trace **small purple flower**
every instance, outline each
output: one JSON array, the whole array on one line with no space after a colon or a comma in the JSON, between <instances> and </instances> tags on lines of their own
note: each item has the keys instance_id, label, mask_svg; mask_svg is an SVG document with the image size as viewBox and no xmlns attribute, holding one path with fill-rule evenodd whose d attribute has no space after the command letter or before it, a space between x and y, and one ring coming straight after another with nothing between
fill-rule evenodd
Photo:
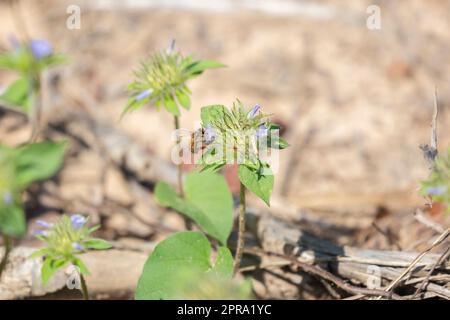
<instances>
[{"instance_id":1,"label":"small purple flower","mask_svg":"<svg viewBox=\"0 0 450 320\"><path fill-rule=\"evenodd\" d=\"M33 55L35 59L39 60L47 57L51 55L53 51L52 45L47 41L45 40L32 40L30 44L30 48Z\"/></svg>"},{"instance_id":2,"label":"small purple flower","mask_svg":"<svg viewBox=\"0 0 450 320\"><path fill-rule=\"evenodd\" d=\"M13 204L14 198L11 192L7 191L3 193L3 201L5 205L9 205Z\"/></svg>"},{"instance_id":3,"label":"small purple flower","mask_svg":"<svg viewBox=\"0 0 450 320\"><path fill-rule=\"evenodd\" d=\"M259 104L256 104L250 111L247 116L248 119L250 119L254 118L259 111L261 107Z\"/></svg>"},{"instance_id":4,"label":"small purple flower","mask_svg":"<svg viewBox=\"0 0 450 320\"><path fill-rule=\"evenodd\" d=\"M78 251L83 251L84 249L84 247L80 244L77 242L73 242L72 245L73 249L77 250Z\"/></svg>"},{"instance_id":5,"label":"small purple flower","mask_svg":"<svg viewBox=\"0 0 450 320\"><path fill-rule=\"evenodd\" d=\"M76 215L71 216L71 223L74 229L77 229L75 230L82 228L86 222L86 218L83 216L78 214L74 214Z\"/></svg>"},{"instance_id":6,"label":"small purple flower","mask_svg":"<svg viewBox=\"0 0 450 320\"><path fill-rule=\"evenodd\" d=\"M47 236L47 233L45 231L41 230L33 230L33 233L32 231L33 236L37 237L40 236Z\"/></svg>"},{"instance_id":7,"label":"small purple flower","mask_svg":"<svg viewBox=\"0 0 450 320\"><path fill-rule=\"evenodd\" d=\"M256 137L259 139L267 136L268 134L269 129L266 125L262 124L261 124L256 131Z\"/></svg>"},{"instance_id":8,"label":"small purple flower","mask_svg":"<svg viewBox=\"0 0 450 320\"><path fill-rule=\"evenodd\" d=\"M173 52L175 48L176 40L174 39L172 39L169 45L166 50L166 53L169 55L171 55Z\"/></svg>"},{"instance_id":9,"label":"small purple flower","mask_svg":"<svg viewBox=\"0 0 450 320\"><path fill-rule=\"evenodd\" d=\"M152 91L151 89L146 89L148 90L145 90L139 93L135 98L136 101L140 101L146 98L151 95Z\"/></svg>"},{"instance_id":10,"label":"small purple flower","mask_svg":"<svg viewBox=\"0 0 450 320\"><path fill-rule=\"evenodd\" d=\"M436 187L429 187L426 189L426 193L429 195L441 195L447 191L447 187L445 186L438 186Z\"/></svg>"},{"instance_id":11,"label":"small purple flower","mask_svg":"<svg viewBox=\"0 0 450 320\"><path fill-rule=\"evenodd\" d=\"M38 220L37 219L36 224L44 228L52 228L53 224L47 222L43 220Z\"/></svg>"},{"instance_id":12,"label":"small purple flower","mask_svg":"<svg viewBox=\"0 0 450 320\"><path fill-rule=\"evenodd\" d=\"M207 125L204 131L204 138L206 143L208 144L215 140L215 139L217 135L213 127L209 125Z\"/></svg>"}]
</instances>

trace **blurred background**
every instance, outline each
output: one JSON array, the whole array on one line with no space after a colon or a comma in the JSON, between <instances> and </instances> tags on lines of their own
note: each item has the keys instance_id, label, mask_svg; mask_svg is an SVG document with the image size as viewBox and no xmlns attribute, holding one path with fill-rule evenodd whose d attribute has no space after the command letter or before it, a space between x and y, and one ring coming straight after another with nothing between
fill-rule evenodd
<instances>
[{"instance_id":1,"label":"blurred background","mask_svg":"<svg viewBox=\"0 0 450 320\"><path fill-rule=\"evenodd\" d=\"M438 129L440 151L446 150L450 139L449 89L450 83L450 1L438 0L387 1L364 0L147 0L44 0L40 1L22 0L21 4L22 26L18 26L6 0L0 3L0 45L3 50L11 47L9 39L24 27L33 37L51 40L56 51L69 55L71 63L48 73L45 112L48 119L66 110L81 109L117 128L151 153L170 162L172 117L150 106L118 120L127 100L126 87L133 79L132 70L153 51L165 49L173 38L181 52L203 59L214 59L227 64L227 68L211 71L191 81L193 109L182 114L181 126L192 130L202 106L212 104L230 105L237 97L248 105L261 104L284 128L283 136L292 144L282 155L281 169L276 178L274 210L281 207L294 215L306 212L324 221L366 231L362 239L366 240L372 224L377 219L398 219L403 216L411 217L416 207L424 206L425 201L418 193L419 183L429 175L419 144L429 143L435 87L438 91L440 109ZM135 207L137 203L129 193L126 175L116 171L106 176L112 187L97 187L101 178L97 174L104 165L98 152L85 151L72 154L57 182L62 197L78 210L92 211L92 203L98 203L98 194ZM3 123L0 132L1 143L15 145L24 141L28 134L26 126L12 129ZM103 221L114 230L132 222L122 217L115 217L117 209L103 209ZM67 7L76 4L81 10L81 28L72 30L66 28ZM381 8L381 30L369 30L366 25L370 4ZM409 224L391 221L385 226L406 237L411 232ZM147 239L156 231L135 225L134 232ZM0 87L6 87L14 77L3 70L0 74ZM353 236L342 241L361 243L361 239ZM116 231L107 234L113 238L128 233ZM144 218L149 209L142 204ZM74 198L83 200L77 208ZM236 183L229 173L230 186ZM438 214L441 222L448 219Z\"/></svg>"}]
</instances>

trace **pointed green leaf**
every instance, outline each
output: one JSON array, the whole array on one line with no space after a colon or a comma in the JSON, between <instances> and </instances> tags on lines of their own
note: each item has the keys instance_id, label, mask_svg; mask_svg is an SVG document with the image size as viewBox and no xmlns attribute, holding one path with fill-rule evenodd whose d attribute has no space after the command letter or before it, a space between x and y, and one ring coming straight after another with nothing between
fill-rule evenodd
<instances>
[{"instance_id":1,"label":"pointed green leaf","mask_svg":"<svg viewBox=\"0 0 450 320\"><path fill-rule=\"evenodd\" d=\"M112 246L109 242L102 239L93 238L85 241L83 243L84 246L89 249L102 250L108 249L112 247Z\"/></svg>"},{"instance_id":2,"label":"pointed green leaf","mask_svg":"<svg viewBox=\"0 0 450 320\"><path fill-rule=\"evenodd\" d=\"M26 224L25 215L22 208L22 205L19 200L15 200L17 202L10 205L0 204L0 233L10 236L15 237L19 237L23 236L26 232Z\"/></svg>"},{"instance_id":3,"label":"pointed green leaf","mask_svg":"<svg viewBox=\"0 0 450 320\"><path fill-rule=\"evenodd\" d=\"M230 251L227 247L219 247L215 264L211 269L209 272L210 272L221 277L223 277L231 279L233 275L234 267L234 261Z\"/></svg>"},{"instance_id":4,"label":"pointed green leaf","mask_svg":"<svg viewBox=\"0 0 450 320\"><path fill-rule=\"evenodd\" d=\"M240 180L244 185L248 189L260 198L270 207L270 196L273 189L274 182L274 178L273 174L262 175L256 170L245 165L239 165L238 170L238 175Z\"/></svg>"},{"instance_id":5,"label":"pointed green leaf","mask_svg":"<svg viewBox=\"0 0 450 320\"><path fill-rule=\"evenodd\" d=\"M181 90L176 91L176 95L177 99L181 106L188 110L190 109L191 105L191 103L190 98L188 94Z\"/></svg>"},{"instance_id":6,"label":"pointed green leaf","mask_svg":"<svg viewBox=\"0 0 450 320\"><path fill-rule=\"evenodd\" d=\"M196 61L187 66L185 70L188 74L195 75L201 74L204 70L209 69L220 68L225 67L227 66L219 62L211 60L202 60L200 61Z\"/></svg>"},{"instance_id":7,"label":"pointed green leaf","mask_svg":"<svg viewBox=\"0 0 450 320\"><path fill-rule=\"evenodd\" d=\"M164 97L164 106L166 110L175 116L180 116L180 112L179 109L172 96L168 95Z\"/></svg>"},{"instance_id":8,"label":"pointed green leaf","mask_svg":"<svg viewBox=\"0 0 450 320\"><path fill-rule=\"evenodd\" d=\"M28 114L30 109L31 102L30 95L30 88L29 81L25 78L20 78L10 85L4 93L0 97L0 101L6 104L7 106L18 109L24 113Z\"/></svg>"}]
</instances>

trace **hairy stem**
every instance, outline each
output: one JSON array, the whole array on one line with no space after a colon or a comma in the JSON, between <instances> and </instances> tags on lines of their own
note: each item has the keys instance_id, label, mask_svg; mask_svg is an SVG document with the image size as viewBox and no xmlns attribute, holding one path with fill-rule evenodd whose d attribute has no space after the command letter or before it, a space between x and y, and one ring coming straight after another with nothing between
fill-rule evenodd
<instances>
[{"instance_id":1,"label":"hairy stem","mask_svg":"<svg viewBox=\"0 0 450 320\"><path fill-rule=\"evenodd\" d=\"M180 162L177 167L177 180L179 193L182 198L184 198L183 179L182 167L182 163ZM184 217L185 226L187 230L192 230L192 224L190 220L188 218ZM178 116L174 116L174 119L175 129L178 130L180 129L179 118ZM178 133L176 142L177 146L181 143L181 139Z\"/></svg>"},{"instance_id":2,"label":"hairy stem","mask_svg":"<svg viewBox=\"0 0 450 320\"><path fill-rule=\"evenodd\" d=\"M12 246L12 241L10 237L6 235L3 235L3 240L5 249L4 250L4 254L0 263L0 281L4 270L5 270L7 264L9 253L11 252Z\"/></svg>"},{"instance_id":3,"label":"hairy stem","mask_svg":"<svg viewBox=\"0 0 450 320\"><path fill-rule=\"evenodd\" d=\"M83 275L80 272L80 277L81 287L84 301L85 300L89 300L89 295L87 287L86 282Z\"/></svg>"},{"instance_id":4,"label":"hairy stem","mask_svg":"<svg viewBox=\"0 0 450 320\"><path fill-rule=\"evenodd\" d=\"M240 265L245 244L244 234L245 232L245 220L246 204L245 193L246 189L242 182L240 184L240 193L239 216L239 221L238 239L236 252L235 256L234 267L234 271L235 275L238 272Z\"/></svg>"}]
</instances>

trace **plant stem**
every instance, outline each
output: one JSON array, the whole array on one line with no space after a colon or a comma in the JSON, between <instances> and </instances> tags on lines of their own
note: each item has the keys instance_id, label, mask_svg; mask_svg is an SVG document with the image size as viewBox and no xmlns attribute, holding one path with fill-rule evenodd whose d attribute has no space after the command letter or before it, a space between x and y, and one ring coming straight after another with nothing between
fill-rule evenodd
<instances>
[{"instance_id":1,"label":"plant stem","mask_svg":"<svg viewBox=\"0 0 450 320\"><path fill-rule=\"evenodd\" d=\"M39 72L35 72L37 73L32 81L31 91L32 90L31 94L33 97L32 102L33 100L32 110L33 112L31 120L32 122L32 130L29 142L32 143L36 141L39 135L39 128L41 120L42 106L41 83L41 76Z\"/></svg>"},{"instance_id":2,"label":"plant stem","mask_svg":"<svg viewBox=\"0 0 450 320\"><path fill-rule=\"evenodd\" d=\"M183 178L182 169L182 162L180 162L177 166L177 177L178 187L179 193L182 198L184 198ZM187 230L192 230L192 224L190 220L188 218L184 217L185 226ZM180 128L179 118L178 116L174 116L174 121L175 129L178 131ZM176 142L177 146L180 144L181 140L179 134L177 134L177 138Z\"/></svg>"},{"instance_id":3,"label":"plant stem","mask_svg":"<svg viewBox=\"0 0 450 320\"><path fill-rule=\"evenodd\" d=\"M240 193L239 216L239 222L238 239L236 252L235 257L234 271L235 275L238 272L240 265L245 244L244 233L245 235L245 222L246 204L245 193L246 189L242 182L240 184Z\"/></svg>"},{"instance_id":4,"label":"plant stem","mask_svg":"<svg viewBox=\"0 0 450 320\"><path fill-rule=\"evenodd\" d=\"M80 272L80 277L81 287L84 301L85 300L89 300L89 295L87 287L86 282L83 275Z\"/></svg>"},{"instance_id":5,"label":"plant stem","mask_svg":"<svg viewBox=\"0 0 450 320\"><path fill-rule=\"evenodd\" d=\"M9 253L11 252L12 246L12 241L10 237L6 235L3 235L3 239L4 245L5 248L3 257L0 263L0 281L3 272L5 269L7 264Z\"/></svg>"}]
</instances>

